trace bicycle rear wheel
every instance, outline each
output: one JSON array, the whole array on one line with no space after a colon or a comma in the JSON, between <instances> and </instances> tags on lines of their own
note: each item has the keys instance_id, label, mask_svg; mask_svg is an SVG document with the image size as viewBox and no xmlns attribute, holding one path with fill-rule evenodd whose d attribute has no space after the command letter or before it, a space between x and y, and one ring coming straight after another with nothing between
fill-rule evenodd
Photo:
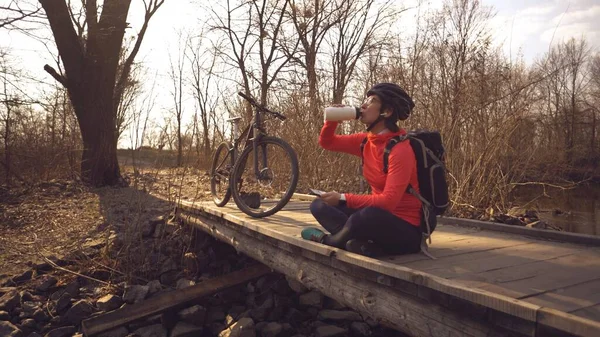
<instances>
[{"instance_id":1,"label":"bicycle rear wheel","mask_svg":"<svg viewBox=\"0 0 600 337\"><path fill-rule=\"evenodd\" d=\"M231 144L227 142L222 142L217 148L213 156L213 158L210 173L211 193L214 203L219 207L223 207L231 199L230 177L231 171L234 163L233 152L229 150L232 148Z\"/></svg>"},{"instance_id":2,"label":"bicycle rear wheel","mask_svg":"<svg viewBox=\"0 0 600 337\"><path fill-rule=\"evenodd\" d=\"M258 175L254 168L254 149L251 145L245 148L234 166L231 178L232 196L239 209L250 216L258 218L271 215L282 209L290 200L295 190L299 176L298 160L295 152L290 145L281 139L273 137L263 137L259 142L256 149L258 158Z\"/></svg>"}]
</instances>

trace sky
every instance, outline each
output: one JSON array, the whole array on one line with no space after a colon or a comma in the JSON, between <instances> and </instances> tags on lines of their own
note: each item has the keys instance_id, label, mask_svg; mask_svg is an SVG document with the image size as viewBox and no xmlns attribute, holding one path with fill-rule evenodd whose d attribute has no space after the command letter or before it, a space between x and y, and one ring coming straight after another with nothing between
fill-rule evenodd
<instances>
[{"instance_id":1,"label":"sky","mask_svg":"<svg viewBox=\"0 0 600 337\"><path fill-rule=\"evenodd\" d=\"M554 45L572 37L586 37L590 47L600 52L600 0L480 0L484 6L491 6L495 15L489 24L494 43L498 45L502 44L504 53L514 59L522 56L526 64L532 64ZM159 82L168 81L169 54L176 55L178 46L177 33L181 29L193 32L208 15L200 5L203 1L177 0L167 0L152 19L136 61L142 61L151 73L157 74ZM10 32L0 29L0 49L11 49L14 62L24 66L32 77L43 80L48 83L54 81L43 69L44 63L55 65L55 56L49 50L55 50L52 40L47 45L16 32ZM130 32L138 31L143 19L142 0L133 0L128 19L132 27ZM417 0L396 1L395 5L412 8L402 14L402 24L410 27L417 15ZM167 105L172 101L169 97L168 86L159 86L157 95L162 96L163 105ZM424 0L425 6L440 8L443 0ZM0 0L0 4L9 2L11 0ZM156 108L165 111L165 106Z\"/></svg>"}]
</instances>

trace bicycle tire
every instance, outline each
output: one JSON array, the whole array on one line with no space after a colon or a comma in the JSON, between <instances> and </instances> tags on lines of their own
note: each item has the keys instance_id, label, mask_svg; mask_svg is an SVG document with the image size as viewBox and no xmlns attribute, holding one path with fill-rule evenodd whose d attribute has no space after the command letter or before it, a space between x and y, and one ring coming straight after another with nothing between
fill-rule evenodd
<instances>
[{"instance_id":1,"label":"bicycle tire","mask_svg":"<svg viewBox=\"0 0 600 337\"><path fill-rule=\"evenodd\" d=\"M228 142L221 142L217 148L213 156L210 173L211 193L214 202L216 206L221 207L225 206L229 201L231 197L231 190L230 183L231 169L234 164L234 159L231 151L232 145ZM227 187L222 198L217 191L217 180L223 179L223 176L227 176L227 182L222 185ZM224 150L227 153L223 160L220 159L220 155ZM226 165L226 168L220 168L221 165Z\"/></svg>"},{"instance_id":2,"label":"bicycle tire","mask_svg":"<svg viewBox=\"0 0 600 337\"><path fill-rule=\"evenodd\" d=\"M231 191L234 200L239 209L246 214L256 218L260 218L272 215L279 211L288 203L296 189L299 177L299 167L296 153L290 145L280 138L265 136L259 142L257 148L264 144L270 144L281 147L286 153L291 165L291 182L284 194L275 205L275 206L265 211L255 209L248 206L242 199L240 193L240 189L243 182L237 184L232 182L242 181L241 176L246 166L246 162L251 163L253 162L251 158L248 158L254 149L252 146L246 147L235 163L230 180Z\"/></svg>"}]
</instances>

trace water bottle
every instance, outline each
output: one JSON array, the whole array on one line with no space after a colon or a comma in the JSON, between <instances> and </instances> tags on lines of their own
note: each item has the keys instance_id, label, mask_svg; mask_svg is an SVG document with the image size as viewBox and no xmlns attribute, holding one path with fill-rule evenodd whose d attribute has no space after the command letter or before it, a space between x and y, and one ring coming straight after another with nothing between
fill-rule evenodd
<instances>
[{"instance_id":1,"label":"water bottle","mask_svg":"<svg viewBox=\"0 0 600 337\"><path fill-rule=\"evenodd\" d=\"M325 108L324 115L324 120L329 121L341 121L357 119L361 116L360 108L352 106L342 106L340 107L329 107Z\"/></svg>"}]
</instances>

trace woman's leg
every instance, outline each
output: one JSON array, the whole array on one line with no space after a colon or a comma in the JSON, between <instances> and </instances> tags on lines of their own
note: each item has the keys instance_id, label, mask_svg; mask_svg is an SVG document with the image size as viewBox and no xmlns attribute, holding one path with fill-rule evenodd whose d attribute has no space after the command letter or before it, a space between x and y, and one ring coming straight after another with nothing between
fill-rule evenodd
<instances>
[{"instance_id":1,"label":"woman's leg","mask_svg":"<svg viewBox=\"0 0 600 337\"><path fill-rule=\"evenodd\" d=\"M392 254L400 254L418 252L420 248L421 237L421 233L419 228L397 217L388 211L374 207L367 207L359 210L350 216L342 229L335 234L324 238L323 243L340 248L345 248L348 241L352 239L356 239L366 242L370 240L382 249L385 253Z\"/></svg>"},{"instance_id":2,"label":"woman's leg","mask_svg":"<svg viewBox=\"0 0 600 337\"><path fill-rule=\"evenodd\" d=\"M310 210L312 214L319 223L332 234L338 233L344 226L350 215L356 212L356 210L343 206L329 206L321 198L317 198L310 204Z\"/></svg>"}]
</instances>

